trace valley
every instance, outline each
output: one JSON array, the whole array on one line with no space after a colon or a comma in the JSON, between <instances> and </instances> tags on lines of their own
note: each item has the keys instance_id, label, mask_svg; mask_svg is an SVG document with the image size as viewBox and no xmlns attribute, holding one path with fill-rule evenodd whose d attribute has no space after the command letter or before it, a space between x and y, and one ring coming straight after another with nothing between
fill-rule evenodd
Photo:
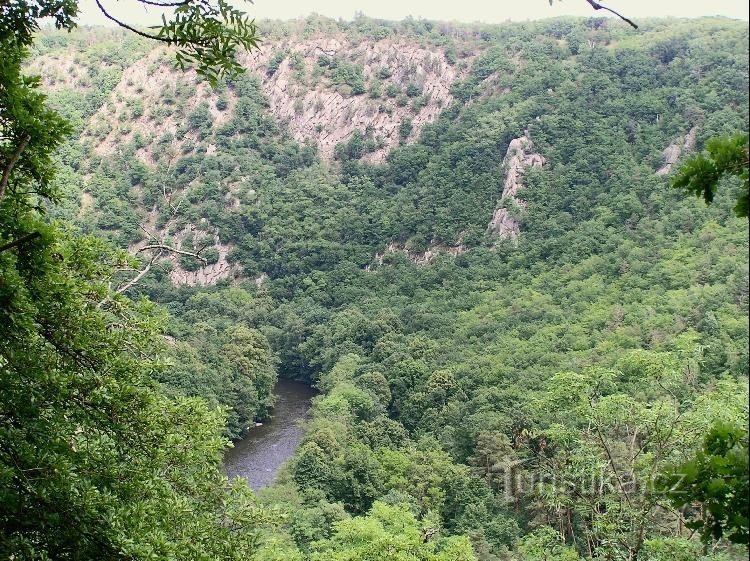
<instances>
[{"instance_id":1,"label":"valley","mask_svg":"<svg viewBox=\"0 0 750 561\"><path fill-rule=\"evenodd\" d=\"M637 30L616 19L574 17L498 24L462 24L414 19L392 22L360 16L346 22L313 15L293 21L259 21L260 48L237 56L243 72L216 81L174 67L174 51L126 31L97 27L37 32L23 66L39 77L44 100L0 107L47 105L67 121L52 146L23 157L1 207L0 244L37 234L0 252L0 323L8 343L0 356L2 374L0 501L8 530L0 530L0 553L19 559L247 559L258 561L734 561L747 558L747 438L748 410L748 221L737 209L747 196L748 22L719 17L642 19ZM671 185L678 170L711 147L711 138L733 138L744 158L733 174L715 175L704 202ZM52 139L59 121L45 113L34 123ZM689 493L674 482L688 471Z\"/></svg>"}]
</instances>

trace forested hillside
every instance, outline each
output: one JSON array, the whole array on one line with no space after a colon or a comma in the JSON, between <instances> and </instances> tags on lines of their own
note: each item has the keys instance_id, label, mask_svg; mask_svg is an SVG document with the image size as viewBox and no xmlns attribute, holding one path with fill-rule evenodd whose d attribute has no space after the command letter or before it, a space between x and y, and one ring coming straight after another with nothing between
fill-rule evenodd
<instances>
[{"instance_id":1,"label":"forested hillside","mask_svg":"<svg viewBox=\"0 0 750 561\"><path fill-rule=\"evenodd\" d=\"M748 25L725 19L645 20L637 31L616 20L597 18L470 26L413 20L394 23L361 18L345 23L312 16L296 22L263 22L261 50L242 56L247 73L220 81L217 87L172 67L167 50L123 32L97 29L39 33L25 66L40 77L50 105L70 121L73 133L57 151L55 185L61 201L47 213L64 231L95 235L107 252L112 277L88 269L103 299L126 306L125 320L151 331L133 344L151 363L142 369L173 408L174 431L213 431L213 468L221 448L217 427L236 440L271 413L276 377L307 381L319 390L302 444L276 484L251 499L240 482L233 492L244 497L254 560L576 560L715 561L747 558L747 547L718 534L706 549L690 521L710 518L697 502L680 511L666 496L659 477L694 457L713 427L733 427L747 464L748 382L748 221L731 212L743 183L725 178L711 206L670 187L670 178L687 155L701 151L710 137L748 131ZM216 474L209 498L170 505L187 518L220 501ZM747 544L747 510L729 517ZM202 410L212 423L195 423L181 408ZM87 246L62 251L67 268L80 251L99 252ZM156 497L142 508L169 510ZM129 549L138 560L155 550ZM169 554L202 560L197 552ZM160 415L153 402L143 415ZM226 406L226 422L213 408Z\"/></svg>"}]
</instances>

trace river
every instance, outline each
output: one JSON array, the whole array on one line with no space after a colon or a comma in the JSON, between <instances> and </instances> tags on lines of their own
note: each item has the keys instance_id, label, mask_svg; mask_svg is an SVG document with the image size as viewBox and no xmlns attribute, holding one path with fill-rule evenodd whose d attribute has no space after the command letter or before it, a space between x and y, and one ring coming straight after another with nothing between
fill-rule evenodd
<instances>
[{"instance_id":1,"label":"river","mask_svg":"<svg viewBox=\"0 0 750 561\"><path fill-rule=\"evenodd\" d=\"M242 477L246 479L253 490L258 490L272 483L283 463L294 453L302 438L303 424L310 406L310 401L316 392L306 384L288 380L279 380L275 388L276 401L271 417L261 426L251 428L247 436L242 440L234 443L234 447L227 451L224 461L225 469L229 478Z\"/></svg>"}]
</instances>

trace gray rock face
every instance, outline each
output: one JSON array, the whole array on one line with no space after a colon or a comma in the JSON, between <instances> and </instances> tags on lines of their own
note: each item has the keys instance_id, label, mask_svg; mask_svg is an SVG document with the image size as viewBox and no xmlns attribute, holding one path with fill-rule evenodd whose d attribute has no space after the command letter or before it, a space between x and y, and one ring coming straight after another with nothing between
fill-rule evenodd
<instances>
[{"instance_id":1,"label":"gray rock face","mask_svg":"<svg viewBox=\"0 0 750 561\"><path fill-rule=\"evenodd\" d=\"M463 254L466 250L462 236L454 245L432 243L423 253L411 251L398 244L392 242L387 245L384 251L376 253L374 266L382 266L386 255L390 254L401 253L417 265L425 265L430 263L436 259L441 254L449 255L453 257ZM372 270L372 265L369 265L364 269L368 271Z\"/></svg>"},{"instance_id":2,"label":"gray rock face","mask_svg":"<svg viewBox=\"0 0 750 561\"><path fill-rule=\"evenodd\" d=\"M504 161L506 172L501 199L499 205L495 210L488 226L488 231L504 239L516 240L520 232L520 224L515 214L522 212L525 208L525 202L518 197L518 192L523 186L522 179L527 168L534 167L541 167L546 163L546 159L534 151L533 144L527 132L523 136L513 139L510 143Z\"/></svg>"},{"instance_id":3,"label":"gray rock face","mask_svg":"<svg viewBox=\"0 0 750 561\"><path fill-rule=\"evenodd\" d=\"M664 162L661 168L655 173L661 176L669 174L681 155L683 151L688 152L694 150L697 131L697 127L692 127L685 137L684 141L671 144L663 151L663 158Z\"/></svg>"}]
</instances>

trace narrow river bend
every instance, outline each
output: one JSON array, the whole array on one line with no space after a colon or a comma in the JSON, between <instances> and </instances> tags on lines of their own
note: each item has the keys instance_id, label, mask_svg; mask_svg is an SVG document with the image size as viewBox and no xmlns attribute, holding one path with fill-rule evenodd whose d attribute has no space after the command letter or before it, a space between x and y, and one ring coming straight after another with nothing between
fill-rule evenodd
<instances>
[{"instance_id":1,"label":"narrow river bend","mask_svg":"<svg viewBox=\"0 0 750 561\"><path fill-rule=\"evenodd\" d=\"M309 410L311 398L315 395L315 391L305 384L288 380L279 380L275 388L276 403L272 412L272 417L261 426L251 428L249 434L242 440L234 443L234 447L227 451L224 462L226 472L229 478L242 477L246 479L253 490L258 490L272 483L283 463L294 453L302 438L303 424Z\"/></svg>"}]
</instances>

